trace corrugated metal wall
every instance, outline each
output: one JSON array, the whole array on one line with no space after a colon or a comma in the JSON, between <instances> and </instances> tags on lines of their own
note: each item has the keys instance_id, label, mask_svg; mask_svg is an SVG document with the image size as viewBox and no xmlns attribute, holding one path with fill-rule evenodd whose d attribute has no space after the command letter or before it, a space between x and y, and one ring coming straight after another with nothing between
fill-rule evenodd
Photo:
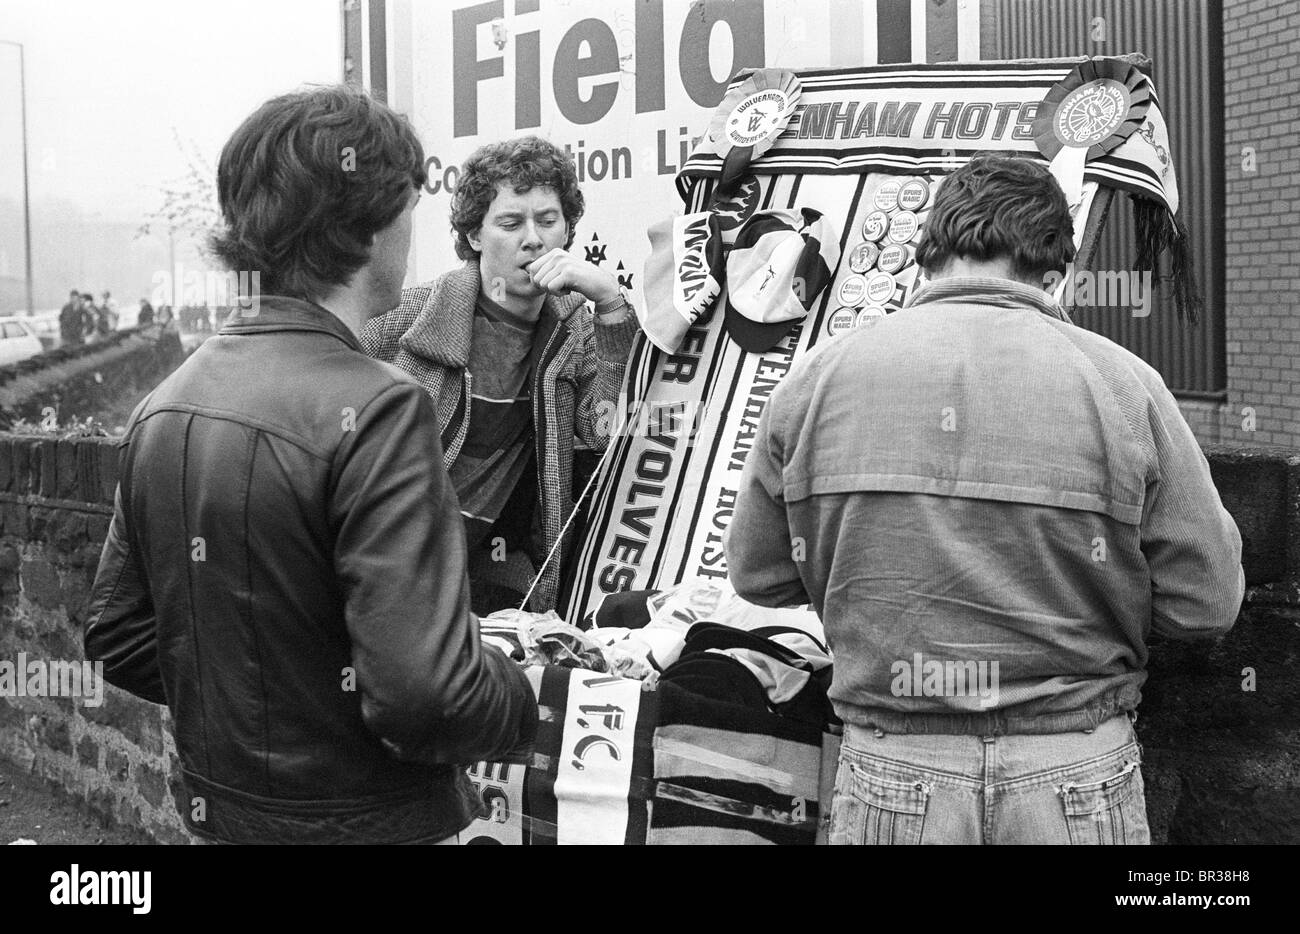
<instances>
[{"instance_id":1,"label":"corrugated metal wall","mask_svg":"<svg viewBox=\"0 0 1300 934\"><path fill-rule=\"evenodd\" d=\"M1152 59L1152 77L1169 130L1181 199L1181 214L1191 233L1204 312L1198 325L1182 323L1164 289L1158 289L1148 318L1135 318L1128 311L1112 308L1075 309L1074 321L1131 349L1156 368L1179 395L1220 394L1226 389L1224 330L1222 0L985 0L982 10L984 43L982 59L1043 58L1082 55L1113 55L1140 51ZM1091 268L1125 270L1133 268L1136 254L1131 211L1126 194L1115 197L1107 230Z\"/></svg>"}]
</instances>

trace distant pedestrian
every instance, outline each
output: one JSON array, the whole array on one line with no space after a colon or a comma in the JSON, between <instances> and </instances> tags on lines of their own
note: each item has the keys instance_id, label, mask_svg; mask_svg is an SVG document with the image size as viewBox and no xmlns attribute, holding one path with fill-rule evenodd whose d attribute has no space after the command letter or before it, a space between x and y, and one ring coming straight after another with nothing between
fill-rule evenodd
<instances>
[{"instance_id":1,"label":"distant pedestrian","mask_svg":"<svg viewBox=\"0 0 1300 934\"><path fill-rule=\"evenodd\" d=\"M101 305L97 308L95 315L95 330L101 339L116 330L117 317L107 306Z\"/></svg>"},{"instance_id":2,"label":"distant pedestrian","mask_svg":"<svg viewBox=\"0 0 1300 934\"><path fill-rule=\"evenodd\" d=\"M137 327L143 327L153 325L154 321L155 312L150 302L146 299L140 299L140 309L137 318Z\"/></svg>"},{"instance_id":3,"label":"distant pedestrian","mask_svg":"<svg viewBox=\"0 0 1300 934\"><path fill-rule=\"evenodd\" d=\"M99 309L95 302L93 293L82 293L83 320L82 325L83 341L95 339L98 331L98 321Z\"/></svg>"},{"instance_id":4,"label":"distant pedestrian","mask_svg":"<svg viewBox=\"0 0 1300 934\"><path fill-rule=\"evenodd\" d=\"M73 289L69 294L69 300L61 309L59 317L60 332L62 345L69 346L75 346L83 343L85 333L81 293Z\"/></svg>"},{"instance_id":5,"label":"distant pedestrian","mask_svg":"<svg viewBox=\"0 0 1300 934\"><path fill-rule=\"evenodd\" d=\"M102 294L101 308L106 309L111 318L115 330L119 316L119 307L117 301L111 297L111 293L105 290Z\"/></svg>"}]
</instances>

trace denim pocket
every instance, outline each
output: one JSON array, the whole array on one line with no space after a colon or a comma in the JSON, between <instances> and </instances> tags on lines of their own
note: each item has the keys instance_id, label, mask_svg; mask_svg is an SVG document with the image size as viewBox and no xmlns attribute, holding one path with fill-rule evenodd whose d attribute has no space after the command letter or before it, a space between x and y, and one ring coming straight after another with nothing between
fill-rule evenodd
<instances>
[{"instance_id":1,"label":"denim pocket","mask_svg":"<svg viewBox=\"0 0 1300 934\"><path fill-rule=\"evenodd\" d=\"M923 780L903 781L888 777L868 760L842 756L837 774L835 795L832 804L828 842L834 845L919 845L922 836L931 786Z\"/></svg>"},{"instance_id":2,"label":"denim pocket","mask_svg":"<svg viewBox=\"0 0 1300 934\"><path fill-rule=\"evenodd\" d=\"M1144 790L1137 748L1132 748L1111 761L1100 773L1104 776L1094 781L1088 773L1080 774L1087 781L1069 781L1060 786L1059 791L1063 804L1069 840L1072 845L1150 844L1150 836L1146 815Z\"/></svg>"}]
</instances>

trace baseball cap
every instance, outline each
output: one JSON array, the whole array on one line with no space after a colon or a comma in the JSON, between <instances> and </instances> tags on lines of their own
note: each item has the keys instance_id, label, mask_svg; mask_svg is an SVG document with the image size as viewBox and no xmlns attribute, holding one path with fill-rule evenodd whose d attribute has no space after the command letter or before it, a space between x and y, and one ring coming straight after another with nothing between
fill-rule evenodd
<instances>
[{"instance_id":1,"label":"baseball cap","mask_svg":"<svg viewBox=\"0 0 1300 934\"><path fill-rule=\"evenodd\" d=\"M813 208L773 209L756 212L738 233L726 263L727 290L724 317L727 333L744 351L762 354L778 344L796 322L804 318L833 276L840 259L839 237L829 220Z\"/></svg>"}]
</instances>

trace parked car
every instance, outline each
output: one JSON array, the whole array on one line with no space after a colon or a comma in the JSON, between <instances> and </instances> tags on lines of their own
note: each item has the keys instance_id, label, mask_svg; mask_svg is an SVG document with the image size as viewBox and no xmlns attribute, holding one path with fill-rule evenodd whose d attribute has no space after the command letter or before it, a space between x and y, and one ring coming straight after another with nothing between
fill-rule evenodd
<instances>
[{"instance_id":1,"label":"parked car","mask_svg":"<svg viewBox=\"0 0 1300 934\"><path fill-rule=\"evenodd\" d=\"M31 324L24 318L8 316L0 318L0 366L22 361L44 352L44 348L40 339Z\"/></svg>"},{"instance_id":2,"label":"parked car","mask_svg":"<svg viewBox=\"0 0 1300 934\"><path fill-rule=\"evenodd\" d=\"M22 319L30 325L46 351L61 346L61 335L59 321L60 309L39 311Z\"/></svg>"}]
</instances>

